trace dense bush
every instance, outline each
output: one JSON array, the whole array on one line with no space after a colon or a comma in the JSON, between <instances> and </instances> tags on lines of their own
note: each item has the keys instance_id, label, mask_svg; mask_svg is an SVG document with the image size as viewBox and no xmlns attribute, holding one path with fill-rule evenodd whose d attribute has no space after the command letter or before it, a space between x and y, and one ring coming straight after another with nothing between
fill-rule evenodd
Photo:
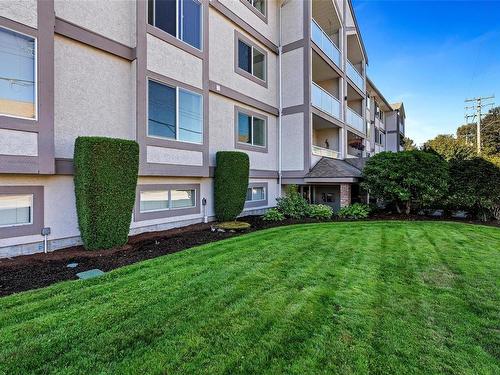
<instances>
[{"instance_id":1,"label":"dense bush","mask_svg":"<svg viewBox=\"0 0 500 375\"><path fill-rule=\"evenodd\" d=\"M346 207L342 207L337 214L339 218L346 219L364 219L369 217L371 210L369 205L359 203L355 203Z\"/></svg>"},{"instance_id":2,"label":"dense bush","mask_svg":"<svg viewBox=\"0 0 500 375\"><path fill-rule=\"evenodd\" d=\"M127 242L135 196L137 182L139 159L139 146L135 141L97 137L78 137L75 143L74 156L74 165L75 169L74 180L78 221L83 243L86 249L104 249L122 245Z\"/></svg>"},{"instance_id":3,"label":"dense bush","mask_svg":"<svg viewBox=\"0 0 500 375\"><path fill-rule=\"evenodd\" d=\"M333 210L330 206L322 204L311 204L313 205L309 205L308 212L308 217L313 218L321 220L327 220L331 219L333 214Z\"/></svg>"},{"instance_id":4,"label":"dense bush","mask_svg":"<svg viewBox=\"0 0 500 375\"><path fill-rule=\"evenodd\" d=\"M277 209L287 217L290 218L298 219L306 217L308 213L309 206L307 202L298 191L297 185L288 185L286 195L277 199Z\"/></svg>"},{"instance_id":5,"label":"dense bush","mask_svg":"<svg viewBox=\"0 0 500 375\"><path fill-rule=\"evenodd\" d=\"M466 210L477 216L480 220L487 220L491 215L499 220L500 202L500 168L494 164L480 157L476 157L468 160L463 160L455 159L450 161L449 165L450 183L448 199L448 206L453 208Z\"/></svg>"},{"instance_id":6,"label":"dense bush","mask_svg":"<svg viewBox=\"0 0 500 375\"><path fill-rule=\"evenodd\" d=\"M415 150L395 153L389 152L383 152L375 155L368 160L364 169L362 187L369 192L372 196L394 204L398 212L404 211L408 214L414 209L427 207L439 201L446 195L448 186L448 167L446 161L437 155L429 152Z\"/></svg>"},{"instance_id":7,"label":"dense bush","mask_svg":"<svg viewBox=\"0 0 500 375\"><path fill-rule=\"evenodd\" d=\"M249 159L247 153L232 151L219 151L216 155L216 166L214 180L214 192L215 214L218 221L227 221L234 220L243 211L249 180Z\"/></svg>"},{"instance_id":8,"label":"dense bush","mask_svg":"<svg viewBox=\"0 0 500 375\"><path fill-rule=\"evenodd\" d=\"M263 216L262 219L265 221L281 221L285 219L285 218L284 214L279 211L275 208L271 208L273 209L269 209Z\"/></svg>"}]
</instances>

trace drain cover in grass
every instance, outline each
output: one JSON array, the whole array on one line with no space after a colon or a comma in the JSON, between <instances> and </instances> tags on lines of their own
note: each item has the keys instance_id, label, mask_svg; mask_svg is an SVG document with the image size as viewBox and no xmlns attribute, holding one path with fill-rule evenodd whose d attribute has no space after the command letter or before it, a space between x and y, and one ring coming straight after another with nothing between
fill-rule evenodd
<instances>
[{"instance_id":1,"label":"drain cover in grass","mask_svg":"<svg viewBox=\"0 0 500 375\"><path fill-rule=\"evenodd\" d=\"M76 274L77 277L81 279L88 279L100 276L104 274L104 272L98 269L92 269L87 271L81 272Z\"/></svg>"},{"instance_id":2,"label":"drain cover in grass","mask_svg":"<svg viewBox=\"0 0 500 375\"><path fill-rule=\"evenodd\" d=\"M78 263L70 263L66 265L68 266L66 267L71 268L76 268L78 265Z\"/></svg>"}]
</instances>

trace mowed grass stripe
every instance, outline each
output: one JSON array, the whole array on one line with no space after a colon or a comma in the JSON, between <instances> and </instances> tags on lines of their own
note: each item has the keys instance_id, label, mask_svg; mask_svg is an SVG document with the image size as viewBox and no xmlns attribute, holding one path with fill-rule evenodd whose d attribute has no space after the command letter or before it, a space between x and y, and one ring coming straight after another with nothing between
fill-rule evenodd
<instances>
[{"instance_id":1,"label":"mowed grass stripe","mask_svg":"<svg viewBox=\"0 0 500 375\"><path fill-rule=\"evenodd\" d=\"M500 235L498 229L449 223L360 222L356 223L329 223L276 228L218 242L115 270L102 278L81 282L63 282L46 289L0 298L0 361L0 373L235 373L453 373L493 373L498 371L498 339L493 336L499 327L498 288Z\"/></svg>"}]
</instances>

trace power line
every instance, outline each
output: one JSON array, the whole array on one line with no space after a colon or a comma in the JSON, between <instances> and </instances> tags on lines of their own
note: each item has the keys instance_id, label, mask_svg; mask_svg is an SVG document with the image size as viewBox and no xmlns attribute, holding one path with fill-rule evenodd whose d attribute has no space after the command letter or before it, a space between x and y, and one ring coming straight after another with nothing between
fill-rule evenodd
<instances>
[{"instance_id":1,"label":"power line","mask_svg":"<svg viewBox=\"0 0 500 375\"><path fill-rule=\"evenodd\" d=\"M495 98L496 96L492 95L488 97L478 97L465 100L466 103L470 102L474 102L474 106L465 106L465 121L467 125L469 118L472 118L472 121L476 120L476 124L477 128L476 130L476 134L477 153L480 154L481 152L481 123L482 117L487 115L487 113L483 113L482 109L489 106L493 106L495 102L486 102ZM467 111L474 111L476 112L468 115Z\"/></svg>"}]
</instances>

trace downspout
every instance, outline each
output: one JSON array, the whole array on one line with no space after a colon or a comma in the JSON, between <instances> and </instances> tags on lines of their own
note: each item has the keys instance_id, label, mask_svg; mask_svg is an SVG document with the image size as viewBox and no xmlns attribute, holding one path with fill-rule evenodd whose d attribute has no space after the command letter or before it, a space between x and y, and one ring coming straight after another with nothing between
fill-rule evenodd
<instances>
[{"instance_id":1,"label":"downspout","mask_svg":"<svg viewBox=\"0 0 500 375\"><path fill-rule=\"evenodd\" d=\"M287 0L280 2L279 13L279 38L278 57L279 61L278 66L279 81L278 94L279 103L278 126L278 182L279 186L278 197L281 197L282 191L282 113L283 109L282 86L282 28L282 7L289 1Z\"/></svg>"}]
</instances>

